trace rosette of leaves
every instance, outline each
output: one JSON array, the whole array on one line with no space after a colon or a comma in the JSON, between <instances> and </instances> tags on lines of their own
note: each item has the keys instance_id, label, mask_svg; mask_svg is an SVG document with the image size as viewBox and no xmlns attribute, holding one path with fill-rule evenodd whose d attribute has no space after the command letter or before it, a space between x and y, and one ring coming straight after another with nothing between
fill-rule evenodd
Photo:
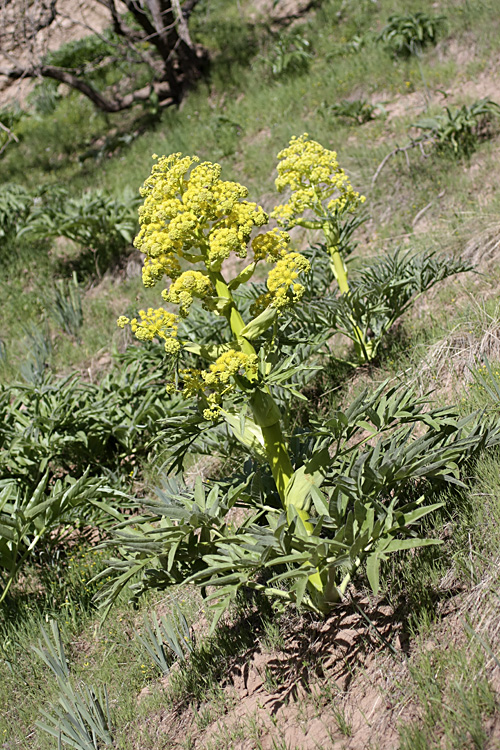
<instances>
[{"instance_id":1,"label":"rosette of leaves","mask_svg":"<svg viewBox=\"0 0 500 750\"><path fill-rule=\"evenodd\" d=\"M276 601L295 603L319 613L328 611L332 602L340 600L360 569L364 569L373 591L378 592L380 563L394 552L440 543L421 534L420 520L441 507L443 485L461 486L460 467L482 450L500 443L500 424L471 415L462 419L453 408L428 409L427 399L417 397L404 385L389 387L385 383L373 393L362 392L345 411L337 411L297 443L294 459L297 466L292 481L301 490L312 531L297 512L283 510L268 470L247 464L246 471L225 482L203 484L199 478L194 492L173 478L157 494L157 501L146 501L146 514L123 520L110 544L117 553L101 576L109 581L100 591L101 604L108 608L129 582L136 597L151 589L162 590L172 585L193 583L214 589L207 597L214 607L214 625L241 592L257 591ZM311 577L320 574L327 590L320 592L309 584Z\"/></svg>"},{"instance_id":2,"label":"rosette of leaves","mask_svg":"<svg viewBox=\"0 0 500 750\"><path fill-rule=\"evenodd\" d=\"M412 124L421 132L423 139L433 141L438 150L450 153L457 157L463 156L468 157L477 147L480 140L491 136L493 120L500 118L500 106L490 99L485 98L453 110L447 106L443 112L432 117L423 118Z\"/></svg>"},{"instance_id":3,"label":"rosette of leaves","mask_svg":"<svg viewBox=\"0 0 500 750\"><path fill-rule=\"evenodd\" d=\"M445 15L430 15L424 12L405 14L392 14L388 19L387 23L380 33L377 38L383 44L395 55L406 57L419 52L422 48L431 44L436 44L438 36L445 29L446 21Z\"/></svg>"}]
</instances>

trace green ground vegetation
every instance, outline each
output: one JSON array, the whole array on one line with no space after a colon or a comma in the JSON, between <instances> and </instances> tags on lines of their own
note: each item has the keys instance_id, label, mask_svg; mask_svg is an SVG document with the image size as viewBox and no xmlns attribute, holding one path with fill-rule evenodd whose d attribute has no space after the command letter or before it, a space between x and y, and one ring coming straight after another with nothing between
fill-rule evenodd
<instances>
[{"instance_id":1,"label":"green ground vegetation","mask_svg":"<svg viewBox=\"0 0 500 750\"><path fill-rule=\"evenodd\" d=\"M262 699L286 694L293 706L293 685L305 687L296 716L298 727L321 721L326 732L319 746L355 747L358 715L350 691L365 678L374 682L393 723L366 716L372 747L384 747L384 737L400 748L494 748L500 741L499 539L500 457L494 436L500 416L500 314L498 272L500 261L500 123L496 101L500 16L493 0L416 0L322 0L293 22L273 25L249 3L211 0L199 4L192 18L192 34L211 51L211 71L176 109L138 108L121 115L102 115L83 97L40 82L26 103L0 117L17 135L0 156L0 576L0 745L7 748L135 749L237 747L246 739L256 748L312 747L305 739L285 740L280 715L264 709L234 718L238 675L252 669L262 683ZM367 263L385 254L432 259L446 257L458 266L435 285L422 283L422 267L413 268L412 305L387 320L372 357L362 363L355 345L359 319L340 327L340 312L323 340L317 331L327 326L321 306L314 303L314 287L329 295L328 256L319 252L320 232L301 226L292 230L292 244L316 264L303 310L287 333L307 330L318 351L304 348L304 371L294 373L293 389L307 400L275 387L292 451L306 450L299 436L344 414L362 393L405 391L431 401L421 411L456 406L453 414L436 415L450 426L476 412L476 426L490 436L466 455L453 455L441 473L460 483L435 481L425 498L435 511L421 519L417 535L440 543L399 552L355 569L328 624L354 617L362 636L332 666L326 651L336 652L335 624L327 632L318 613L305 612L296 593L281 605L261 594L265 586L242 587L211 633L212 612L203 586L168 586L152 564L141 598L139 572L129 562L154 558L153 542L135 548L144 517L159 540L165 498L186 497L206 479L203 510L191 522L195 531L220 521L222 509L205 501L214 482L231 489L249 454L220 427L201 433L191 447L184 400L164 393L171 371L160 344L139 344L115 319L158 304L154 290L142 287L139 256L130 243L138 228L139 187L151 171L151 155L181 152L222 164L224 178L238 180L267 211L281 202L274 185L278 152L303 132L336 153L354 188L366 197L361 218L344 248L350 282L364 301ZM136 534L127 556L113 553L117 525ZM221 343L221 328L202 315L191 328ZM344 441L369 438L374 413L366 414ZM268 503L272 476L264 470L251 489ZM283 593L300 591L300 567L278 583ZM173 486L166 469L183 457L184 481ZM409 471L404 491L415 500L422 480ZM367 650L387 678L380 683L370 677ZM224 527L235 531L242 520L225 509ZM122 571L137 588L111 587ZM115 599L105 621L101 606L111 588ZM385 449L389 460L394 423L388 423ZM366 322L365 342L378 334ZM63 50L71 62L81 48ZM430 426L422 419L415 438ZM340 662L348 682L337 679Z\"/></svg>"}]
</instances>

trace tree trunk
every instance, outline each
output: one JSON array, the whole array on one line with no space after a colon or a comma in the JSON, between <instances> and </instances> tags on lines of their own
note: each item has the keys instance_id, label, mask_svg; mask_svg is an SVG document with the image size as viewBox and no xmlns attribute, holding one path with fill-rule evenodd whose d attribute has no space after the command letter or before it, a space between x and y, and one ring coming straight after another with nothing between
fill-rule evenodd
<instances>
[{"instance_id":1,"label":"tree trunk","mask_svg":"<svg viewBox=\"0 0 500 750\"><path fill-rule=\"evenodd\" d=\"M188 19L198 0L187 0L182 7L179 0L123 0L139 28L132 29L124 21L118 12L114 0L99 0L110 13L110 24L117 35L126 41L129 49L148 42L154 49L156 62L149 64L154 76L152 83L140 89L131 91L123 95L102 93L84 77L84 72L45 64L43 58L29 66L17 65L10 54L0 52L11 63L9 68L0 68L0 74L12 80L37 77L48 77L66 84L86 96L100 109L106 112L116 112L130 108L136 103L150 99L152 92L157 95L161 105L179 104L187 89L205 73L208 67L208 55L205 49L193 43L189 34ZM54 18L58 16L56 0L51 0L50 8ZM137 58L144 60L144 54L138 51ZM37 23L31 19L31 29Z\"/></svg>"}]
</instances>

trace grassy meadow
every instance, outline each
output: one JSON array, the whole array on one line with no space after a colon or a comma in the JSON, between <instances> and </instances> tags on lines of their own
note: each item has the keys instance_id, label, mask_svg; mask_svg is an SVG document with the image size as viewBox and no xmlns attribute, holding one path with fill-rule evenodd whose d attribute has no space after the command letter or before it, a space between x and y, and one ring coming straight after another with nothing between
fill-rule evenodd
<instances>
[{"instance_id":1,"label":"grassy meadow","mask_svg":"<svg viewBox=\"0 0 500 750\"><path fill-rule=\"evenodd\" d=\"M207 0L198 5L189 23L193 37L210 50L211 71L177 108L140 107L106 116L80 95L41 81L18 112L14 141L0 155L0 716L0 748L145 750L178 749L307 750L315 748L500 749L500 108L500 10L493 0L319 0L292 21L271 22L255 3ZM354 284L377 258L424 257L442 280L435 284L416 263L411 298L381 330L367 323L364 343L377 342L376 354L364 362L344 329L357 330L352 313L329 324L321 304L335 285L318 226L292 228L291 248L310 259L312 269L303 299L258 338L274 368L273 346L282 358L271 386L281 410L295 467L306 463L333 433L345 448L346 493L359 493L345 511L342 527L366 519L370 502L382 515L395 497L395 553L365 559L373 538L348 553L353 566L339 600L326 614L307 606L305 594L320 560L319 546L308 556L310 532L303 531L290 557L259 568L251 584L243 583L213 629L211 617L227 593L201 577L185 586L168 578L169 565L181 579L201 573L190 566L191 547L176 568L175 550L158 552L169 517L184 520L182 503L195 496L191 539L202 544L206 532L232 537L249 522L251 503L230 498L259 496L255 527L264 533L264 512L277 513L276 476L221 424L198 423L180 393L165 392L173 368L159 341L138 342L128 328L117 328L117 318L161 303L158 289L144 287L141 276L142 255L131 243L138 230L139 188L151 172L152 156L180 152L222 165L222 179L239 181L268 213L285 199L276 192L277 154L302 133L335 152L355 191L366 196L350 239L349 279ZM436 37L401 52L384 30L392 16L412 13L436 19ZM320 542L333 529L336 477L332 467L309 510ZM186 322L189 341L224 346L223 315L210 323L205 310ZM115 579L131 574L112 602L106 596ZM246 315L256 297L250 285L239 298ZM240 393L238 426L243 433L247 411ZM362 466L349 457L357 446L369 456ZM410 514L431 504L434 511L408 522ZM402 540L435 540L432 545L396 545ZM256 272L254 283L262 293L265 277ZM422 447L416 459L404 440ZM379 439L385 464L373 448ZM360 287L360 307L370 302ZM321 523L321 501L330 509ZM342 576L350 563L338 559ZM337 534L339 549L349 543Z\"/></svg>"}]
</instances>

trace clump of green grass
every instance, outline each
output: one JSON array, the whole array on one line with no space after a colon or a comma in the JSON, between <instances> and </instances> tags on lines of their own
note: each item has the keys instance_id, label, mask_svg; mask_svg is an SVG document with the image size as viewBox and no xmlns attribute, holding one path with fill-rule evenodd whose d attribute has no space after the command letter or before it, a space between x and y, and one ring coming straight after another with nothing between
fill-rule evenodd
<instances>
[{"instance_id":1,"label":"clump of green grass","mask_svg":"<svg viewBox=\"0 0 500 750\"><path fill-rule=\"evenodd\" d=\"M444 747L455 750L478 749L485 748L488 738L486 722L496 710L495 693L484 672L484 658L476 643L469 643L467 647L450 646L445 650L438 649L422 651L410 666L411 685L410 693L421 711L421 718L408 723L401 723L399 730L401 750L424 750L428 748Z\"/></svg>"}]
</instances>

